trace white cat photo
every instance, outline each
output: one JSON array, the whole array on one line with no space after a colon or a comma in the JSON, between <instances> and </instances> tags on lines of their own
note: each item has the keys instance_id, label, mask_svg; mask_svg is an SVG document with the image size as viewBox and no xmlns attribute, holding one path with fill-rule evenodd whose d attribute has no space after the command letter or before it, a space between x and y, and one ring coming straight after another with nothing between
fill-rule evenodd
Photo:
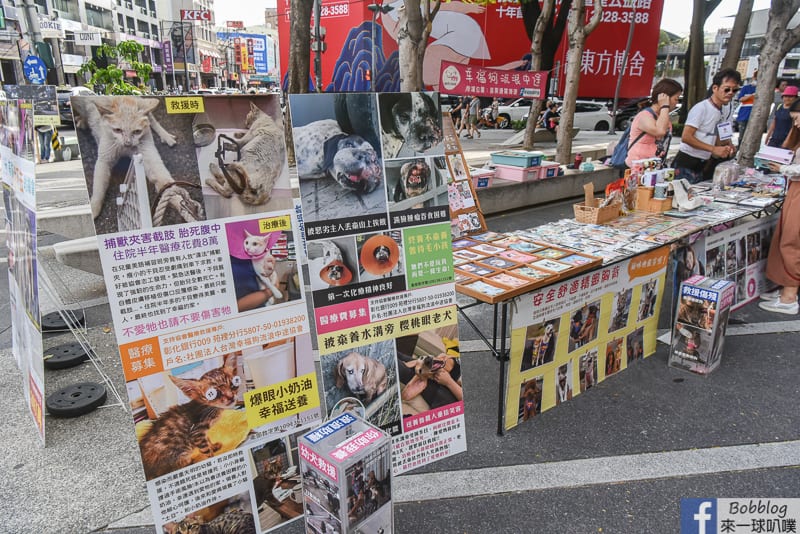
<instances>
[{"instance_id":1,"label":"white cat photo","mask_svg":"<svg viewBox=\"0 0 800 534\"><path fill-rule=\"evenodd\" d=\"M269 289L273 296L267 300L266 304L270 305L283 298L282 294L278 288L278 278L276 270L276 261L267 248L267 237L265 236L251 234L245 230L246 237L243 242L243 247L245 251L250 258L261 289Z\"/></svg>"}]
</instances>

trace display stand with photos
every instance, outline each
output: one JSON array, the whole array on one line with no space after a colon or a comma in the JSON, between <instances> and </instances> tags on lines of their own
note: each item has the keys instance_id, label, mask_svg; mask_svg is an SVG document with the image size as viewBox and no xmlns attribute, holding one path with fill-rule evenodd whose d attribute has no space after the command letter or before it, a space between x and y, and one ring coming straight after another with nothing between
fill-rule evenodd
<instances>
[{"instance_id":1,"label":"display stand with photos","mask_svg":"<svg viewBox=\"0 0 800 534\"><path fill-rule=\"evenodd\" d=\"M236 531L268 531L303 516L297 437L323 419L298 253L301 239L297 215L299 200L293 196L287 160L280 103L276 95L229 96L138 97L134 96L72 97L72 107L90 120L76 131L92 207L99 251L136 437L156 529L170 532L222 522ZM118 135L134 142L127 152L106 149Z\"/></svg>"},{"instance_id":2,"label":"display stand with photos","mask_svg":"<svg viewBox=\"0 0 800 534\"><path fill-rule=\"evenodd\" d=\"M467 450L455 290L453 281L450 215L448 205L450 175L437 93L327 93L289 95L308 260L313 318L316 326L323 390L329 417L354 410L393 437L392 474L399 474ZM413 128L403 121L416 120Z\"/></svg>"},{"instance_id":3,"label":"display stand with photos","mask_svg":"<svg viewBox=\"0 0 800 534\"><path fill-rule=\"evenodd\" d=\"M688 242L694 245L682 272L686 273L709 261L718 276L736 283L738 289L735 305L742 305L767 289L763 272L770 232L775 217L767 217L780 202L769 177L749 197L769 200L747 201L742 193L736 202L715 202L710 186L691 193L695 195L709 194L693 211L634 212L599 225L566 220L508 233L487 231L454 238L454 263L458 292L475 300L460 310L484 303L493 305L494 320L491 338L465 316L466 321L478 332L500 362L499 434L581 393L655 351L658 316L663 298L667 267L675 257L666 245L674 245L677 255ZM526 274L533 280L525 286L516 280ZM510 329L511 347L506 351L505 338ZM692 253L704 258L696 263L691 262ZM556 263L569 264L559 268Z\"/></svg>"}]
</instances>

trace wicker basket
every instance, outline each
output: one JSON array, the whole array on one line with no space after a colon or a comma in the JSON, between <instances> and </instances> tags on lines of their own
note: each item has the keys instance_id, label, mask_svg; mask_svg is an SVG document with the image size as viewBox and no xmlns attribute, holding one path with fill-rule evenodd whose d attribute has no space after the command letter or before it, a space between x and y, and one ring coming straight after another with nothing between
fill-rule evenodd
<instances>
[{"instance_id":1,"label":"wicker basket","mask_svg":"<svg viewBox=\"0 0 800 534\"><path fill-rule=\"evenodd\" d=\"M603 207L599 207L587 206L584 202L573 204L574 208L575 219L579 222L593 224L602 224L610 221L618 217L620 213L620 204L616 203Z\"/></svg>"}]
</instances>

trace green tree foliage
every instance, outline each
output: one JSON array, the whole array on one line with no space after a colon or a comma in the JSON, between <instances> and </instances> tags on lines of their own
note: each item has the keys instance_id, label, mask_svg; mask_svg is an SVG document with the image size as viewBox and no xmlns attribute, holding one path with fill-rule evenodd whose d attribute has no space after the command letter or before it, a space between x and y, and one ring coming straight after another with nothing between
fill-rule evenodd
<instances>
[{"instance_id":1,"label":"green tree foliage","mask_svg":"<svg viewBox=\"0 0 800 534\"><path fill-rule=\"evenodd\" d=\"M86 75L90 76L88 84L97 87L104 87L105 94L114 95L123 95L142 94L139 88L125 80L125 70L134 70L144 84L148 81L152 72L152 66L139 60L141 54L144 50L144 46L135 41L130 40L114 45L104 44L99 47L97 54L98 58L105 57L109 59L107 67L99 67L94 58L85 63L78 71L78 75ZM125 68L120 67L121 62L126 64Z\"/></svg>"}]
</instances>

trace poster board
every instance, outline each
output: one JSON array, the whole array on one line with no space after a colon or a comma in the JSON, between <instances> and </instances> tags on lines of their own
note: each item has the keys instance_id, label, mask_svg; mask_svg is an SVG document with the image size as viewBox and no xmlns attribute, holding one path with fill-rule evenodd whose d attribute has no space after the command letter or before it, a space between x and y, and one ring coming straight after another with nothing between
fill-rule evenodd
<instances>
[{"instance_id":1,"label":"poster board","mask_svg":"<svg viewBox=\"0 0 800 534\"><path fill-rule=\"evenodd\" d=\"M31 101L8 99L0 103L0 113L3 119L0 125L0 174L2 182L6 232L6 244L8 251L8 276L12 337L12 353L22 374L23 394L42 443L45 444L45 429L44 406L45 391L39 283L38 268L36 189L34 153L33 107Z\"/></svg>"},{"instance_id":2,"label":"poster board","mask_svg":"<svg viewBox=\"0 0 800 534\"><path fill-rule=\"evenodd\" d=\"M626 260L548 286L522 296L511 318L511 345L508 378L506 384L505 429L511 429L543 412L571 399L655 351L658 316L663 295L666 269L669 258L669 247L661 247Z\"/></svg>"},{"instance_id":3,"label":"poster board","mask_svg":"<svg viewBox=\"0 0 800 534\"><path fill-rule=\"evenodd\" d=\"M483 233L488 230L475 189L470 168L463 153L462 147L451 116L449 112L444 112L442 116L446 168L448 173L448 200L450 209L451 225L451 235L454 240L470 234Z\"/></svg>"},{"instance_id":4,"label":"poster board","mask_svg":"<svg viewBox=\"0 0 800 534\"><path fill-rule=\"evenodd\" d=\"M296 435L321 421L320 392L317 383L298 251L300 239L295 200L290 184L280 104L275 95L227 97L73 97L72 106L86 127L77 129L111 311L156 529L178 528L198 516L205 523L220 518L257 527L256 532L264 532L302 515Z\"/></svg>"},{"instance_id":5,"label":"poster board","mask_svg":"<svg viewBox=\"0 0 800 534\"><path fill-rule=\"evenodd\" d=\"M21 99L32 102L34 115L33 116L33 122L34 126L46 125L57 126L61 124L58 107L56 86L50 85L32 85L4 85L3 87L6 92L7 98L14 100Z\"/></svg>"},{"instance_id":6,"label":"poster board","mask_svg":"<svg viewBox=\"0 0 800 534\"><path fill-rule=\"evenodd\" d=\"M370 422L393 437L392 471L396 475L466 450L457 321L446 173L441 163L445 153L438 95L425 93L337 94L291 94L289 99L308 253L309 276L326 405L330 416L356 409ZM412 447L424 441L423 450ZM430 378L436 373L441 383Z\"/></svg>"}]
</instances>

